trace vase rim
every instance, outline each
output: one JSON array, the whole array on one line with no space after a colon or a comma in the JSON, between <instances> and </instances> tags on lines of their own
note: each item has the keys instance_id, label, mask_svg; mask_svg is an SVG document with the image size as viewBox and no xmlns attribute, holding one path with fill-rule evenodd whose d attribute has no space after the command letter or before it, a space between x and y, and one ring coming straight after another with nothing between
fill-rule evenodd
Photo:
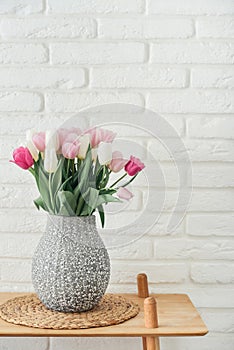
<instances>
[{"instance_id":1,"label":"vase rim","mask_svg":"<svg viewBox=\"0 0 234 350\"><path fill-rule=\"evenodd\" d=\"M92 214L92 215L83 216L79 216L73 215L72 216L60 215L49 213L46 214L50 217L63 218L67 218L65 219L69 218L86 220L95 219L96 217L96 216Z\"/></svg>"},{"instance_id":2,"label":"vase rim","mask_svg":"<svg viewBox=\"0 0 234 350\"><path fill-rule=\"evenodd\" d=\"M62 220L64 221L73 220L87 222L87 223L89 222L91 223L95 222L96 218L96 216L94 215L79 216L73 215L69 216L65 215L59 215L47 213L49 219L50 218L52 220Z\"/></svg>"}]
</instances>

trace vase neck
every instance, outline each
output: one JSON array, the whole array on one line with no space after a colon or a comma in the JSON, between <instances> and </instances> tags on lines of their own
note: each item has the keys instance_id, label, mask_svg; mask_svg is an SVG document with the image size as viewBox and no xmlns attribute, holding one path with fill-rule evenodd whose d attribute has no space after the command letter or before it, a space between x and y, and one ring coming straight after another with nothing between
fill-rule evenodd
<instances>
[{"instance_id":1,"label":"vase neck","mask_svg":"<svg viewBox=\"0 0 234 350\"><path fill-rule=\"evenodd\" d=\"M96 225L96 218L94 215L90 216L66 216L48 215L48 226L50 227L54 227L58 233L62 234L65 232L75 233L79 236L79 233L88 232L96 233L97 232Z\"/></svg>"}]
</instances>

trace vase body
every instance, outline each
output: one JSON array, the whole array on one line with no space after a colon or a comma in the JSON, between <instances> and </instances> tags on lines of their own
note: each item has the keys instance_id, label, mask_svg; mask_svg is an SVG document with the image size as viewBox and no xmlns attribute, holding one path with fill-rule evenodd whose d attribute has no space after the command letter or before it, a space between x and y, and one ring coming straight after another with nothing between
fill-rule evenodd
<instances>
[{"instance_id":1,"label":"vase body","mask_svg":"<svg viewBox=\"0 0 234 350\"><path fill-rule=\"evenodd\" d=\"M32 280L35 291L42 302L45 306L51 309L63 312L80 312L92 309L100 300L104 294L108 285L110 276L110 262L108 253L102 240L98 233L96 226L95 216L71 217L50 215L48 218L46 231L39 243L32 260Z\"/></svg>"}]
</instances>

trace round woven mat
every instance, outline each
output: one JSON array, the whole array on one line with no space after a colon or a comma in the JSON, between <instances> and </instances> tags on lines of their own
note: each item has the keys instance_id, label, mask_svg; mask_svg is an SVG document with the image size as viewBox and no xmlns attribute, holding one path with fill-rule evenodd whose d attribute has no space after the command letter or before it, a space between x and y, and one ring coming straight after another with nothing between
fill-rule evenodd
<instances>
[{"instance_id":1,"label":"round woven mat","mask_svg":"<svg viewBox=\"0 0 234 350\"><path fill-rule=\"evenodd\" d=\"M106 294L97 306L90 311L79 313L64 313L47 309L40 301L35 294L32 294L14 298L9 300L0 306L0 314L1 318L8 322L38 328L61 329L81 329L114 325L121 323L137 315L139 311L139 306L133 302L121 296L112 294Z\"/></svg>"}]
</instances>

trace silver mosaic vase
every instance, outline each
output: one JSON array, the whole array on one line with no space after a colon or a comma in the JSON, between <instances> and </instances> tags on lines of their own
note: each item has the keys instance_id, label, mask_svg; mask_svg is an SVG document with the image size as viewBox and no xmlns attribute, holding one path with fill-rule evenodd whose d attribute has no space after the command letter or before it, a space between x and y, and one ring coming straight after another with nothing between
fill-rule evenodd
<instances>
[{"instance_id":1,"label":"silver mosaic vase","mask_svg":"<svg viewBox=\"0 0 234 350\"><path fill-rule=\"evenodd\" d=\"M32 280L35 291L42 302L47 308L63 312L82 312L92 309L100 300L104 294L108 285L110 276L110 262L108 253L102 240L98 233L96 226L95 216L77 217L69 217L50 215L48 218L46 231L39 243L32 260Z\"/></svg>"}]
</instances>

